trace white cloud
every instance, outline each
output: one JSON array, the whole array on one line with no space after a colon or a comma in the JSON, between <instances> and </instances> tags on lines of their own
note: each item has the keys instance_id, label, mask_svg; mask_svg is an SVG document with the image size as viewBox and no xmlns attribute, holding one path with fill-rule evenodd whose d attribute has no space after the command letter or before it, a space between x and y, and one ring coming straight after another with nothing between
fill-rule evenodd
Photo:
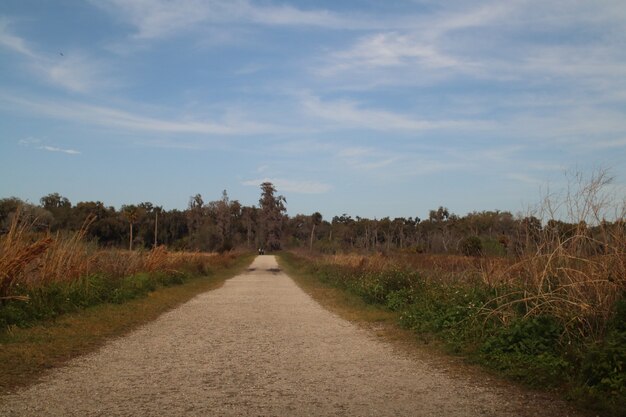
<instances>
[{"instance_id":1,"label":"white cloud","mask_svg":"<svg viewBox=\"0 0 626 417\"><path fill-rule=\"evenodd\" d=\"M448 68L463 65L458 59L445 55L433 45L426 44L407 35L403 35L395 32L370 35L361 39L348 50L335 52L328 57L325 64L318 72L325 76L333 75L345 71L355 71L360 72L382 67L392 67L421 65L430 68Z\"/></svg>"},{"instance_id":2,"label":"white cloud","mask_svg":"<svg viewBox=\"0 0 626 417\"><path fill-rule=\"evenodd\" d=\"M307 95L302 98L301 103L305 112L309 115L335 123L339 127L358 129L368 129L386 131L418 131L453 128L453 129L486 128L490 126L489 122L464 120L439 120L435 121L423 120L406 115L383 110L360 108L358 103L350 100L329 101L323 102L317 97Z\"/></svg>"},{"instance_id":3,"label":"white cloud","mask_svg":"<svg viewBox=\"0 0 626 417\"><path fill-rule=\"evenodd\" d=\"M81 153L81 152L71 149L64 149L56 147L50 146L42 146L37 148L40 149L52 152L58 152L72 155L76 155Z\"/></svg>"},{"instance_id":4,"label":"white cloud","mask_svg":"<svg viewBox=\"0 0 626 417\"><path fill-rule=\"evenodd\" d=\"M94 90L112 86L118 84L106 75L107 63L77 51L70 51L63 53L56 53L51 57L37 52L32 47L28 46L26 40L9 32L7 23L0 20L0 46L10 49L26 58L26 67L38 78L42 78L50 84L67 89L71 91L83 93Z\"/></svg>"},{"instance_id":5,"label":"white cloud","mask_svg":"<svg viewBox=\"0 0 626 417\"><path fill-rule=\"evenodd\" d=\"M42 74L48 79L50 83L63 87L71 91L84 93L118 84L106 75L104 69L107 65L102 61L84 55L78 52L67 52L62 55L59 55L56 60L45 60L41 59L34 63L34 67L36 71Z\"/></svg>"},{"instance_id":6,"label":"white cloud","mask_svg":"<svg viewBox=\"0 0 626 417\"><path fill-rule=\"evenodd\" d=\"M219 13L215 8L215 2L192 0L177 0L173 1L161 0L107 0L103 1L92 1L96 5L102 7L130 22L137 30L135 37L141 39L160 38L180 31L184 31L208 18L213 13Z\"/></svg>"},{"instance_id":7,"label":"white cloud","mask_svg":"<svg viewBox=\"0 0 626 417\"><path fill-rule=\"evenodd\" d=\"M25 138L18 140L18 145L31 148L53 152L58 152L67 154L72 155L76 155L81 154L81 152L73 149L66 149L48 145L43 144L41 139L30 137Z\"/></svg>"},{"instance_id":8,"label":"white cloud","mask_svg":"<svg viewBox=\"0 0 626 417\"><path fill-rule=\"evenodd\" d=\"M332 186L331 185L316 181L302 181L279 178L265 178L261 179L255 179L242 182L242 185L259 187L263 182L271 182L276 187L279 192L290 192L302 194L322 194L331 190Z\"/></svg>"},{"instance_id":9,"label":"white cloud","mask_svg":"<svg viewBox=\"0 0 626 417\"><path fill-rule=\"evenodd\" d=\"M23 146L29 147L30 146L37 145L41 143L41 140L36 138L30 137L26 137L28 138L23 138L18 140L18 145Z\"/></svg>"},{"instance_id":10,"label":"white cloud","mask_svg":"<svg viewBox=\"0 0 626 417\"><path fill-rule=\"evenodd\" d=\"M582 2L565 1L545 2L530 0L513 0L504 2L483 1L479 2L438 2L431 7L434 11L413 17L413 26L401 24L362 36L347 46L326 52L315 60L312 72L329 80L337 79L338 85L347 85L352 89L369 89L393 85L428 85L439 84L452 78L467 80L490 80L498 82L520 82L552 88L556 85L574 87L575 90L594 89L602 95L614 95L614 91L626 91L626 55L621 41L626 35L626 9L619 0L600 1L598 5ZM581 39L581 31L592 34Z\"/></svg>"},{"instance_id":11,"label":"white cloud","mask_svg":"<svg viewBox=\"0 0 626 417\"><path fill-rule=\"evenodd\" d=\"M531 185L537 186L541 186L545 185L545 180L541 180L527 174L519 173L510 173L505 175L506 178L519 182Z\"/></svg>"},{"instance_id":12,"label":"white cloud","mask_svg":"<svg viewBox=\"0 0 626 417\"><path fill-rule=\"evenodd\" d=\"M5 19L0 19L0 46L6 48L23 55L31 57L35 57L35 55L31 49L27 44L25 40L11 33L8 28L10 23Z\"/></svg>"},{"instance_id":13,"label":"white cloud","mask_svg":"<svg viewBox=\"0 0 626 417\"><path fill-rule=\"evenodd\" d=\"M178 120L169 120L162 118L147 116L115 108L86 104L78 102L64 101L31 100L20 97L14 97L0 94L0 103L3 101L11 107L18 106L25 110L38 115L87 124L103 126L111 128L120 128L138 131L195 134L220 135L248 135L282 131L286 130L277 126L245 120L239 116L226 117L224 121L218 122L186 118Z\"/></svg>"},{"instance_id":14,"label":"white cloud","mask_svg":"<svg viewBox=\"0 0 626 417\"><path fill-rule=\"evenodd\" d=\"M354 169L362 171L372 171L387 167L398 162L402 159L401 155L382 149L378 149L355 146L353 147L347 147L339 150L335 153L336 157L340 159L342 163Z\"/></svg>"},{"instance_id":15,"label":"white cloud","mask_svg":"<svg viewBox=\"0 0 626 417\"><path fill-rule=\"evenodd\" d=\"M202 28L208 24L230 24L234 23L267 25L272 26L312 26L328 28L352 28L361 26L353 20L326 10L304 10L288 5L256 5L247 0L230 0L226 1L214 0L104 0L100 1L92 0L94 4L107 10L132 24L136 29L135 38L145 40L176 36L189 31Z\"/></svg>"}]
</instances>

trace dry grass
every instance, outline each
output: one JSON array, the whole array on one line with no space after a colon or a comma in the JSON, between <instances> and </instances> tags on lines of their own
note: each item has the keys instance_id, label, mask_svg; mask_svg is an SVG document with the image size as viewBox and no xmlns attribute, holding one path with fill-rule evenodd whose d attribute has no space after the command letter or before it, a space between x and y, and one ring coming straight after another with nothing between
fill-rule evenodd
<instances>
[{"instance_id":1,"label":"dry grass","mask_svg":"<svg viewBox=\"0 0 626 417\"><path fill-rule=\"evenodd\" d=\"M323 264L337 265L367 272L402 270L417 271L422 279L443 284L480 284L500 294L484 306L483 313L489 318L496 317L505 324L516 318L545 315L554 317L564 324L566 335L577 337L590 337L595 340L601 339L614 311L615 303L626 295L626 203L611 200L611 194L602 191L610 181L604 172L599 172L586 182L580 175L575 177L576 183L569 187L564 195L549 194L536 214L542 222L544 228L520 231L523 236L529 236L518 258L481 258L452 255L413 254L401 253L361 255L357 254L313 255L303 252L298 255ZM553 221L554 218L565 218L564 222Z\"/></svg>"},{"instance_id":2,"label":"dry grass","mask_svg":"<svg viewBox=\"0 0 626 417\"><path fill-rule=\"evenodd\" d=\"M616 302L626 294L626 203L612 200L612 194L603 191L611 180L603 170L586 180L578 174L563 196L548 194L538 212L539 217L544 219L545 227L525 249L525 254L511 266L490 271L491 280L507 283L511 290L492 300L488 307L491 315L497 316L505 322L524 310L524 316L550 315L565 323L568 333L601 338ZM564 213L567 223L558 223L546 221ZM605 218L614 218L608 223Z\"/></svg>"},{"instance_id":3,"label":"dry grass","mask_svg":"<svg viewBox=\"0 0 626 417\"><path fill-rule=\"evenodd\" d=\"M24 299L22 290L35 288L52 283L72 282L82 277L98 274L113 278L125 277L141 272L171 272L185 269L200 273L207 271L209 267L225 265L235 254L220 255L195 252L170 252L164 247L158 247L149 251L133 251L114 249L104 250L85 240L86 231L93 219L89 219L79 231L69 234L36 234L30 232L32 224L21 219L19 213L14 218L8 233L0 237L0 299Z\"/></svg>"}]
</instances>

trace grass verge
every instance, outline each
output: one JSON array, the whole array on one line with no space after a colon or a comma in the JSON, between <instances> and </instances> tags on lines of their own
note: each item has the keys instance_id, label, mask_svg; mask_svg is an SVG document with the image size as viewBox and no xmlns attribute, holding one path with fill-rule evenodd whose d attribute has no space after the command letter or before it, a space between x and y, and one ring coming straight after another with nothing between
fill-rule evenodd
<instances>
[{"instance_id":1,"label":"grass verge","mask_svg":"<svg viewBox=\"0 0 626 417\"><path fill-rule=\"evenodd\" d=\"M405 328L399 325L401 314L380 304L373 304L364 300L361 296L324 281L310 269L309 265L290 252L282 252L278 257L278 261L281 267L299 287L325 308L345 319L371 331L383 340L392 342L394 347L400 349L410 356L420 358L428 358L430 363L439 366L443 369L447 368L454 362L455 369L463 373L472 372L476 369L455 357L448 355L443 344L436 339L417 334L411 329Z\"/></svg>"},{"instance_id":2,"label":"grass verge","mask_svg":"<svg viewBox=\"0 0 626 417\"><path fill-rule=\"evenodd\" d=\"M614 328L603 343L590 350L587 345L572 345L572 353L560 348L559 339L561 332L557 322L550 317L543 316L512 320L508 325L496 322L484 322L479 306L491 297L493 289L483 288L479 283L463 282L450 282L444 285L437 279L424 278L424 273L390 269L377 271L369 271L359 267L349 268L291 253L281 255L281 265L299 285L322 305L349 320L370 325L380 323L374 327L379 335L401 341L412 350L424 350L424 342L428 343L427 356L436 351L440 360L444 353L452 353L468 362L484 366L491 374L502 376L543 392L565 396L593 415L625 416L626 410L622 405L624 363L621 359L624 349L619 336L625 334L618 324L608 326ZM612 390L601 389L602 385L612 384ZM454 362L455 375L459 360ZM621 313L616 315L616 320L625 315Z\"/></svg>"},{"instance_id":3,"label":"grass verge","mask_svg":"<svg viewBox=\"0 0 626 417\"><path fill-rule=\"evenodd\" d=\"M48 369L60 366L75 357L94 351L111 338L122 336L137 327L153 320L163 313L187 301L200 293L218 288L223 285L224 281L242 271L252 260L254 254L246 254L239 257L227 266L213 269L210 275L191 278L181 285L171 286L160 286L143 297L130 300L120 304L110 303L101 304L70 313L62 315L53 320L46 320L27 328L10 327L7 331L0 333L0 393L5 393L18 387L34 383Z\"/></svg>"}]
</instances>

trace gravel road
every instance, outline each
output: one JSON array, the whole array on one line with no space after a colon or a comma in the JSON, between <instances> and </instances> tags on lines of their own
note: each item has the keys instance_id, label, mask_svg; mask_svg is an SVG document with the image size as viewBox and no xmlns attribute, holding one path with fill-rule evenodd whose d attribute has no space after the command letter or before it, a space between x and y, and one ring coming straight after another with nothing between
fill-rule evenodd
<instances>
[{"instance_id":1,"label":"gravel road","mask_svg":"<svg viewBox=\"0 0 626 417\"><path fill-rule=\"evenodd\" d=\"M0 416L373 416L561 416L572 415L563 404L501 384L493 385L479 378L454 373L403 353L366 330L342 319L322 308L296 285L289 277L280 271L273 255L258 256L247 272L229 280L219 289L202 294L126 336L112 341L98 351L72 361L66 366L50 372L36 385L0 398Z\"/></svg>"}]
</instances>

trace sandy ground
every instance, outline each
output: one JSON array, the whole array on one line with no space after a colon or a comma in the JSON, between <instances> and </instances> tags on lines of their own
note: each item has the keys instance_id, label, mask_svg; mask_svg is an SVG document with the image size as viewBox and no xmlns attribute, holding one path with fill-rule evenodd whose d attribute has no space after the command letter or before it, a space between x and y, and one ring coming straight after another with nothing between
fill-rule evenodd
<instances>
[{"instance_id":1,"label":"sandy ground","mask_svg":"<svg viewBox=\"0 0 626 417\"><path fill-rule=\"evenodd\" d=\"M0 416L399 416L560 416L571 415L563 404L546 400L513 388L508 388L440 369L424 360L419 360L397 350L371 333L326 311L301 290L289 277L280 271L273 256L258 256L247 272L229 280L220 289L205 293L123 338L113 340L95 353L74 360L67 366L52 371L38 384L0 399Z\"/></svg>"}]
</instances>

